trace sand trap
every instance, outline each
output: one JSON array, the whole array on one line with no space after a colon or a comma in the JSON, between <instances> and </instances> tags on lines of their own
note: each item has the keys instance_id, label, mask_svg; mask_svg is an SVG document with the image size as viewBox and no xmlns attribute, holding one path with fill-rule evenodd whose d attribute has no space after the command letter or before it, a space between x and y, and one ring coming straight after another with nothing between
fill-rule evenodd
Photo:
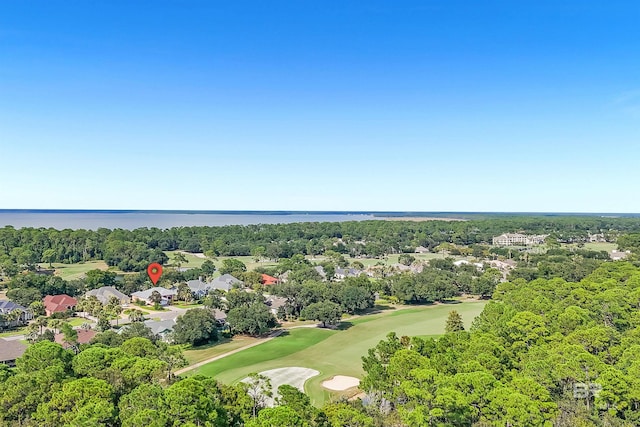
<instances>
[{"instance_id":1,"label":"sand trap","mask_svg":"<svg viewBox=\"0 0 640 427\"><path fill-rule=\"evenodd\" d=\"M186 255L190 255L194 256L198 258L205 259L207 258L205 254L203 253L194 253L183 251L176 251L182 253Z\"/></svg>"},{"instance_id":2,"label":"sand trap","mask_svg":"<svg viewBox=\"0 0 640 427\"><path fill-rule=\"evenodd\" d=\"M295 387L302 392L304 392L304 383L310 378L320 374L318 371L312 369L299 367L286 367L259 372L259 374L267 377L270 379L273 393L273 399L267 399L267 406L274 406L274 400L277 396L277 390L280 385L287 384ZM245 378L241 382L247 382L249 378Z\"/></svg>"},{"instance_id":3,"label":"sand trap","mask_svg":"<svg viewBox=\"0 0 640 427\"><path fill-rule=\"evenodd\" d=\"M324 381L322 384L322 386L330 390L338 391L342 391L346 390L350 388L359 386L360 382L359 378L339 375L335 375L332 379Z\"/></svg>"}]
</instances>

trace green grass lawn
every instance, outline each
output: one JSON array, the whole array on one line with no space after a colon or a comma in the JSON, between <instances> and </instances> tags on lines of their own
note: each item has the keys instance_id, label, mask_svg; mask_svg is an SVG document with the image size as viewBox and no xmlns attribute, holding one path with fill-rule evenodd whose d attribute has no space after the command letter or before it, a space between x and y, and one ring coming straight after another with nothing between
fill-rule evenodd
<instances>
[{"instance_id":1,"label":"green grass lawn","mask_svg":"<svg viewBox=\"0 0 640 427\"><path fill-rule=\"evenodd\" d=\"M108 268L107 264L103 261L87 261L87 262L71 264L55 263L52 264L55 270L55 274L66 280L71 280L78 279L85 275L87 271L94 270L94 269L107 270ZM49 265L47 262L39 264L41 268L48 269Z\"/></svg>"},{"instance_id":2,"label":"green grass lawn","mask_svg":"<svg viewBox=\"0 0 640 427\"><path fill-rule=\"evenodd\" d=\"M193 308L203 308L202 303L186 303L183 301L174 301L172 304L173 306L186 309Z\"/></svg>"},{"instance_id":3,"label":"green grass lawn","mask_svg":"<svg viewBox=\"0 0 640 427\"><path fill-rule=\"evenodd\" d=\"M254 257L250 256L236 256L234 257L218 257L218 260L214 262L217 268L220 268L224 259L228 259L230 258L237 259L241 261L246 265L248 270L253 270L258 267L267 267L276 265L276 263L271 261L262 261L256 262Z\"/></svg>"},{"instance_id":4,"label":"green grass lawn","mask_svg":"<svg viewBox=\"0 0 640 427\"><path fill-rule=\"evenodd\" d=\"M187 263L181 263L181 267L193 268L197 268L201 267L206 258L201 258L191 254L187 253L183 253L187 259ZM170 259L168 263L173 265L173 261L175 256L175 254L180 251L163 251Z\"/></svg>"},{"instance_id":5,"label":"green grass lawn","mask_svg":"<svg viewBox=\"0 0 640 427\"><path fill-rule=\"evenodd\" d=\"M337 374L362 378L363 374L361 358L390 332L396 332L398 336L433 336L442 334L448 312L455 309L462 315L466 326L470 326L471 322L483 309L485 302L466 302L459 304L446 304L431 306L422 306L388 311L378 314L358 318L346 323L347 329L338 331L315 328L303 328L290 330L287 334L260 345L200 367L195 373L212 376L226 383L234 383L246 377L249 373L284 367L305 367L318 370L321 374L312 378L305 384L305 389L316 405L321 405L336 395L321 387L321 382Z\"/></svg>"},{"instance_id":6,"label":"green grass lawn","mask_svg":"<svg viewBox=\"0 0 640 427\"><path fill-rule=\"evenodd\" d=\"M27 328L25 325L24 327L14 328L9 330L3 331L5 332L0 333L0 337L6 337L11 336L22 335L27 333Z\"/></svg>"},{"instance_id":7,"label":"green grass lawn","mask_svg":"<svg viewBox=\"0 0 640 427\"><path fill-rule=\"evenodd\" d=\"M361 262L366 267L373 266L379 263L390 265L398 263L399 254L394 254L381 258L358 258L346 257L350 264L354 262ZM428 253L422 254L412 253L411 256L415 257L417 261L428 261L432 259L443 259L449 257L456 259L462 259L464 257L438 253ZM313 263L317 263L325 260L325 256L320 255L313 257L306 256Z\"/></svg>"},{"instance_id":8,"label":"green grass lawn","mask_svg":"<svg viewBox=\"0 0 640 427\"><path fill-rule=\"evenodd\" d=\"M263 262L256 262L253 256L242 256L226 257L222 256L211 260L218 270L222 265L222 260L233 258L241 261L246 265L248 270L252 270L259 266L271 266L276 265L276 263L267 261ZM188 262L181 264L181 267L194 268L199 268L207 258L201 258L188 253L183 253ZM173 264L174 255L179 251L165 251L165 253L170 259L169 264ZM215 276L219 275L216 271Z\"/></svg>"},{"instance_id":9,"label":"green grass lawn","mask_svg":"<svg viewBox=\"0 0 640 427\"><path fill-rule=\"evenodd\" d=\"M72 327L79 326L80 326L85 323L93 324L94 322L88 319L83 318L79 317L74 317L67 321Z\"/></svg>"},{"instance_id":10,"label":"green grass lawn","mask_svg":"<svg viewBox=\"0 0 640 427\"><path fill-rule=\"evenodd\" d=\"M612 250L616 250L619 246L615 243L601 242L591 242L589 243L585 243L584 248L589 250L596 251L602 251L611 252Z\"/></svg>"},{"instance_id":11,"label":"green grass lawn","mask_svg":"<svg viewBox=\"0 0 640 427\"><path fill-rule=\"evenodd\" d=\"M221 339L218 343L191 348L184 351L185 356L190 365L200 362L227 352L235 350L258 341L260 339L246 336L235 336L230 339Z\"/></svg>"}]
</instances>

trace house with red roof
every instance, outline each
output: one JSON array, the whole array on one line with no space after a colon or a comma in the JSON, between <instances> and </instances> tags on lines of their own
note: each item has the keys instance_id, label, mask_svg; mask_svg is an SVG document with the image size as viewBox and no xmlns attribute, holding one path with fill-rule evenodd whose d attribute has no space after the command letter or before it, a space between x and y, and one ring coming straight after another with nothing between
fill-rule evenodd
<instances>
[{"instance_id":1,"label":"house with red roof","mask_svg":"<svg viewBox=\"0 0 640 427\"><path fill-rule=\"evenodd\" d=\"M50 295L45 296L43 303L45 307L46 316L50 316L54 313L58 313L63 312L69 310L73 311L78 303L76 299L65 294L52 296Z\"/></svg>"},{"instance_id":2,"label":"house with red roof","mask_svg":"<svg viewBox=\"0 0 640 427\"><path fill-rule=\"evenodd\" d=\"M279 279L269 275L265 274L261 274L261 283L264 285L274 285L280 283L280 281Z\"/></svg>"},{"instance_id":3,"label":"house with red roof","mask_svg":"<svg viewBox=\"0 0 640 427\"><path fill-rule=\"evenodd\" d=\"M65 338L63 333L59 333L54 335L55 342L63 346L63 348L68 349L73 348L77 344L87 344L97 335L97 331L93 330L77 329L77 339L75 343L69 343L65 342Z\"/></svg>"}]
</instances>

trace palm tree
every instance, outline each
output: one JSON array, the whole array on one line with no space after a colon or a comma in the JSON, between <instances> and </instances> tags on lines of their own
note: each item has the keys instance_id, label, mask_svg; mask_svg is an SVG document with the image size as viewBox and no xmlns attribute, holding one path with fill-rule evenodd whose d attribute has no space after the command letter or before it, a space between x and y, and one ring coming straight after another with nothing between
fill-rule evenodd
<instances>
[{"instance_id":1,"label":"palm tree","mask_svg":"<svg viewBox=\"0 0 640 427\"><path fill-rule=\"evenodd\" d=\"M114 315L116 319L116 326L118 326L119 322L120 315L123 311L123 308L119 305L117 305L113 307L112 308L110 312L110 313Z\"/></svg>"},{"instance_id":2,"label":"palm tree","mask_svg":"<svg viewBox=\"0 0 640 427\"><path fill-rule=\"evenodd\" d=\"M160 306L162 299L162 295L156 290L154 290L151 294L149 300L154 303L155 308L157 308Z\"/></svg>"},{"instance_id":3,"label":"palm tree","mask_svg":"<svg viewBox=\"0 0 640 427\"><path fill-rule=\"evenodd\" d=\"M59 333L61 326L65 323L60 319L50 319L49 323L48 323L50 328L51 327L54 331L54 333Z\"/></svg>"},{"instance_id":4,"label":"palm tree","mask_svg":"<svg viewBox=\"0 0 640 427\"><path fill-rule=\"evenodd\" d=\"M193 295L191 291L191 290L187 284L183 282L178 285L178 289L177 294L178 299L182 300L186 302L191 301Z\"/></svg>"},{"instance_id":5,"label":"palm tree","mask_svg":"<svg viewBox=\"0 0 640 427\"><path fill-rule=\"evenodd\" d=\"M127 310L127 312L129 316L129 320L132 322L142 322L144 319L144 314L141 310L133 309L129 309L131 310Z\"/></svg>"},{"instance_id":6,"label":"palm tree","mask_svg":"<svg viewBox=\"0 0 640 427\"><path fill-rule=\"evenodd\" d=\"M43 328L47 326L49 321L49 320L47 317L43 316L39 316L34 323L39 327L39 332L41 336L43 332Z\"/></svg>"},{"instance_id":7,"label":"palm tree","mask_svg":"<svg viewBox=\"0 0 640 427\"><path fill-rule=\"evenodd\" d=\"M22 319L23 311L19 309L15 309L6 315L7 319L12 326L16 326L22 323Z\"/></svg>"},{"instance_id":8,"label":"palm tree","mask_svg":"<svg viewBox=\"0 0 640 427\"><path fill-rule=\"evenodd\" d=\"M38 332L38 325L34 323L31 323L27 329L26 338L30 343L34 343L37 339L39 335Z\"/></svg>"},{"instance_id":9,"label":"palm tree","mask_svg":"<svg viewBox=\"0 0 640 427\"><path fill-rule=\"evenodd\" d=\"M29 310L34 317L37 316L42 316L46 313L44 305L41 301L33 301L29 306Z\"/></svg>"}]
</instances>

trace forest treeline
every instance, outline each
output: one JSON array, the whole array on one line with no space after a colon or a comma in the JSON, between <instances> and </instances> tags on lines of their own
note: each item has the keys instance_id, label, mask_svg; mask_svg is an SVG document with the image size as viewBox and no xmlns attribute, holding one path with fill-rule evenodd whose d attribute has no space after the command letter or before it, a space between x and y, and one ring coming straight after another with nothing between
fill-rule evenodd
<instances>
[{"instance_id":1,"label":"forest treeline","mask_svg":"<svg viewBox=\"0 0 640 427\"><path fill-rule=\"evenodd\" d=\"M38 228L0 228L0 265L15 264L28 267L40 262L76 263L82 261L101 259L123 271L142 271L150 261L165 263L168 259L163 251L180 250L206 253L212 256L241 256L252 255L258 251L260 255L270 259L288 258L295 254L318 255L328 249L357 256L377 257L392 253L411 252L420 245L432 250L444 243L469 246L491 243L492 237L507 232L518 232L530 234L550 234L549 239L565 242L585 242L591 234L602 233L612 239L619 234L640 233L640 218L562 217L530 217L514 216L468 221L368 221L309 223L208 227L177 227L169 229L143 228L132 230L115 229L81 230L61 230Z\"/></svg>"},{"instance_id":2,"label":"forest treeline","mask_svg":"<svg viewBox=\"0 0 640 427\"><path fill-rule=\"evenodd\" d=\"M498 285L491 301L474 321L470 332L451 333L435 339L401 337L391 334L364 357L364 368L367 374L361 384L377 413L384 414L385 425L430 426L554 426L558 427L593 426L638 426L640 422L640 269L629 263L604 263L580 282L568 282L559 278L528 281L520 279Z\"/></svg>"}]
</instances>

